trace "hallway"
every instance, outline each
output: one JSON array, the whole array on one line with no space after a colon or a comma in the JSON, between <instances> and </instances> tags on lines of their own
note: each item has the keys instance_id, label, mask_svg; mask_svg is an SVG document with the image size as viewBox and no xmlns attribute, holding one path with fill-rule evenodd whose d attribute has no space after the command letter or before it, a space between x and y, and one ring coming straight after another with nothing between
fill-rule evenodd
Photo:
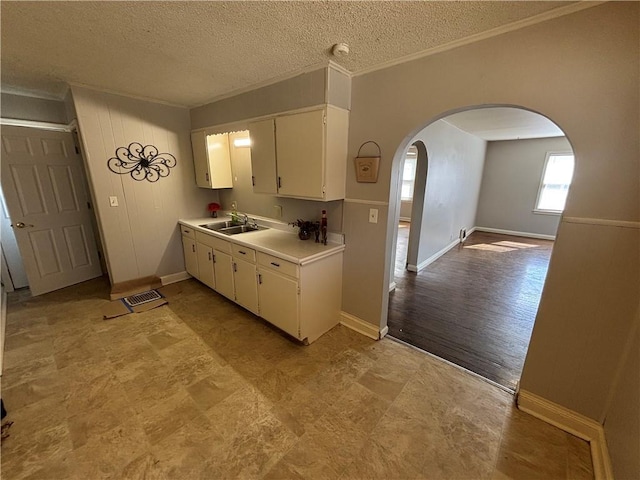
<instances>
[{"instance_id":1,"label":"hallway","mask_svg":"<svg viewBox=\"0 0 640 480\"><path fill-rule=\"evenodd\" d=\"M520 377L544 282L553 245L552 241L509 236L490 233L475 232L468 237L463 246L455 247L417 274L404 269L410 224L400 223L395 271L396 290L390 294L388 325L390 335L474 372L513 391Z\"/></svg>"}]
</instances>

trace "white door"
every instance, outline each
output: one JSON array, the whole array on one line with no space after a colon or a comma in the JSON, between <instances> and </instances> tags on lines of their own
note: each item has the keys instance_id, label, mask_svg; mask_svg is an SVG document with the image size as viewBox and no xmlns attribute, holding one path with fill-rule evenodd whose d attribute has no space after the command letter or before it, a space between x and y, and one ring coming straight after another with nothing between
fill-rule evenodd
<instances>
[{"instance_id":1,"label":"white door","mask_svg":"<svg viewBox=\"0 0 640 480\"><path fill-rule=\"evenodd\" d=\"M14 289L22 288L28 286L28 281L13 229L11 226L11 221L4 197L0 191L0 199L2 203L2 209L0 221L0 237L2 245L3 257L3 261L6 261L6 265L10 279L8 279Z\"/></svg>"},{"instance_id":2,"label":"white door","mask_svg":"<svg viewBox=\"0 0 640 480\"><path fill-rule=\"evenodd\" d=\"M38 295L97 277L102 273L93 231L90 207L81 156L76 152L72 133L48 131L19 127L2 127L1 135L2 143L2 187L14 232L24 265L32 295Z\"/></svg>"}]
</instances>

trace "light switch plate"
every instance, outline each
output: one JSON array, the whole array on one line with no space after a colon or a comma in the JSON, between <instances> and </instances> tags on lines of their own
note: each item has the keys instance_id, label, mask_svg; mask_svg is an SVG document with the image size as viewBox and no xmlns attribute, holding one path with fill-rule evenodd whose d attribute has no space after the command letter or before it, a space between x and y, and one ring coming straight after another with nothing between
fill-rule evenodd
<instances>
[{"instance_id":1,"label":"light switch plate","mask_svg":"<svg viewBox=\"0 0 640 480\"><path fill-rule=\"evenodd\" d=\"M109 200L110 207L118 207L118 200L117 196L111 196L110 195Z\"/></svg>"},{"instance_id":2,"label":"light switch plate","mask_svg":"<svg viewBox=\"0 0 640 480\"><path fill-rule=\"evenodd\" d=\"M373 209L373 208L369 210L369 223L377 223L378 221L378 209Z\"/></svg>"}]
</instances>

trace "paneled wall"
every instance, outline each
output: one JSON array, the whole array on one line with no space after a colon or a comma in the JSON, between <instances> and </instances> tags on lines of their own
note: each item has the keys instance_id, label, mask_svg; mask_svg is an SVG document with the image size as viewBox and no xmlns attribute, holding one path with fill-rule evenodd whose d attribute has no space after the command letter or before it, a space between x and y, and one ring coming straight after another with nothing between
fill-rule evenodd
<instances>
[{"instance_id":1,"label":"paneled wall","mask_svg":"<svg viewBox=\"0 0 640 480\"><path fill-rule=\"evenodd\" d=\"M112 284L152 275L164 276L184 271L183 253L177 222L179 218L207 216L207 203L220 200L217 192L196 187L190 140L190 123L188 110L138 100L73 86L73 94L87 166L89 180L94 199L99 226L104 245L108 269ZM112 173L107 167L107 159L114 157L117 147L126 147L133 142L155 145L160 152L168 152L176 157L177 163L168 176L153 183L146 181L135 181L131 176ZM113 208L108 201L110 196L117 196L118 206Z\"/></svg>"}]
</instances>

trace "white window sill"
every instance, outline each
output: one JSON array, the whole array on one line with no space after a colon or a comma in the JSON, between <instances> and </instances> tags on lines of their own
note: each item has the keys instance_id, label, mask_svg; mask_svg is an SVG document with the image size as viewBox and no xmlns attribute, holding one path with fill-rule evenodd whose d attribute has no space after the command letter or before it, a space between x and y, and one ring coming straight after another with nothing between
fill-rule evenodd
<instances>
[{"instance_id":1,"label":"white window sill","mask_svg":"<svg viewBox=\"0 0 640 480\"><path fill-rule=\"evenodd\" d=\"M531 211L533 212L531 213L542 215L559 216L563 213L562 211L550 210L543 210L535 209Z\"/></svg>"}]
</instances>

